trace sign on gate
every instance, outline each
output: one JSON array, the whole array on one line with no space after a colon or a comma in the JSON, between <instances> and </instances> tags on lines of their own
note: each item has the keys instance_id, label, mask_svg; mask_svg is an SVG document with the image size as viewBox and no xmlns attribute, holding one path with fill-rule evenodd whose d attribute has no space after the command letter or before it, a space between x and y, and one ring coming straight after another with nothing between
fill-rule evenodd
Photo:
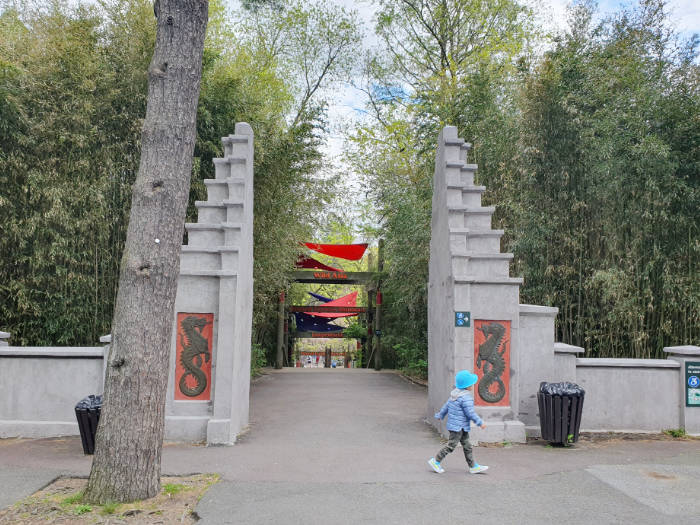
<instances>
[{"instance_id":1,"label":"sign on gate","mask_svg":"<svg viewBox=\"0 0 700 525\"><path fill-rule=\"evenodd\" d=\"M700 362L685 361L685 367L686 401L686 406L700 406Z\"/></svg>"},{"instance_id":2,"label":"sign on gate","mask_svg":"<svg viewBox=\"0 0 700 525\"><path fill-rule=\"evenodd\" d=\"M470 327L470 312L459 312L455 311L455 327Z\"/></svg>"}]
</instances>

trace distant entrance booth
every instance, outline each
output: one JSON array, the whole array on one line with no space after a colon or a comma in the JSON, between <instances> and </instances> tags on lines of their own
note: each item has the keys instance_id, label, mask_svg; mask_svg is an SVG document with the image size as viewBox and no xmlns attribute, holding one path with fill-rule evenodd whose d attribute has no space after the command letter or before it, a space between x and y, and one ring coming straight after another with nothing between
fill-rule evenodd
<instances>
[{"instance_id":1,"label":"distant entrance booth","mask_svg":"<svg viewBox=\"0 0 700 525\"><path fill-rule=\"evenodd\" d=\"M362 323L367 329L367 336L362 339L362 352L368 366L372 363L375 369L379 370L382 366L380 337L381 305L382 301L380 275L383 268L383 241L379 241L376 271L358 272L349 272L329 266L311 257L301 256L297 262L298 270L293 273L293 282L312 284L363 285L366 292L366 306L357 306L357 290L335 300L308 291L312 297L324 304L308 305L287 305L284 292L280 293L279 299L276 368L281 368L285 365L295 366L292 354L292 342L297 339L310 338L344 338L343 326L332 323L333 320L344 317L361 316ZM367 249L367 244L330 244L302 243L305 247L318 253L342 259L354 261L362 259ZM329 368L332 357L330 349L326 349L324 360L325 366ZM289 320L295 319L296 330L291 333ZM368 267L372 269L372 255L368 253ZM347 355L343 355L344 361L347 362ZM338 358L343 353L336 352Z\"/></svg>"}]
</instances>

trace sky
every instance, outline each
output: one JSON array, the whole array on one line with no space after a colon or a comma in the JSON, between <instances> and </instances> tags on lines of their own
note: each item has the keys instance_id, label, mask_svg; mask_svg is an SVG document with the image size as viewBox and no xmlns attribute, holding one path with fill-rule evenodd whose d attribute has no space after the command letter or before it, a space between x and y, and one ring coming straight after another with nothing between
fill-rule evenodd
<instances>
[{"instance_id":1,"label":"sky","mask_svg":"<svg viewBox=\"0 0 700 525\"><path fill-rule=\"evenodd\" d=\"M331 130L324 152L328 159L339 163L339 159L343 152L343 138L341 130L346 129L349 120L361 118L365 100L364 94L348 83L334 90L334 95L328 109L328 113ZM686 36L690 36L694 33L700 34L700 0L667 0L672 22ZM337 4L357 11L365 27L364 43L368 48L378 43L373 31L376 8L370 0L332 0ZM548 19L544 23L552 29L562 29L566 27L566 10L569 0L539 0L535 5L536 11L548 14ZM629 5L630 1L610 0L599 0L598 5L602 16L616 12L622 6Z\"/></svg>"}]
</instances>

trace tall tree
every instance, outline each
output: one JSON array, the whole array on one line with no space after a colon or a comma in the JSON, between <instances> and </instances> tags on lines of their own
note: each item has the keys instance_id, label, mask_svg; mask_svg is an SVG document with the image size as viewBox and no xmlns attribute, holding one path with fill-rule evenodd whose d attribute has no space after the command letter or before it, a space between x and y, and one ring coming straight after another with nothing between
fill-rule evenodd
<instances>
[{"instance_id":1,"label":"tall tree","mask_svg":"<svg viewBox=\"0 0 700 525\"><path fill-rule=\"evenodd\" d=\"M85 495L87 500L99 503L111 501L126 502L155 496L160 491L160 469L164 422L165 400L180 250L183 232L196 132L196 117L201 75L203 47L208 17L208 2L204 0L157 0L154 7L157 21L156 45L149 69L147 111L142 133L142 144L139 172L133 189L131 211L112 329L112 344L108 358L102 419L97 433L96 451Z\"/></svg>"},{"instance_id":2,"label":"tall tree","mask_svg":"<svg viewBox=\"0 0 700 525\"><path fill-rule=\"evenodd\" d=\"M371 118L353 134L350 159L356 170L364 177L370 198L374 200L385 241L387 278L384 282L386 347L398 346L404 355L427 356L427 280L430 234L430 219L435 140L442 125L456 125L463 136L474 142L471 160L480 163L479 181L486 184L491 200L504 167L494 157L502 158L516 143L514 98L518 59L527 53L529 39L534 36L531 12L518 1L508 0L381 0L377 19L377 32L384 45L381 51L367 56L363 88L369 98L368 111Z\"/></svg>"}]
</instances>

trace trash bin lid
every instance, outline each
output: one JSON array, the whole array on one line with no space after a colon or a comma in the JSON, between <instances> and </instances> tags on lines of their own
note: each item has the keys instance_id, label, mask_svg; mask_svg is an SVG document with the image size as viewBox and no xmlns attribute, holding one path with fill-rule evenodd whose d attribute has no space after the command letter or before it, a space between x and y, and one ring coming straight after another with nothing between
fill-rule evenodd
<instances>
[{"instance_id":1,"label":"trash bin lid","mask_svg":"<svg viewBox=\"0 0 700 525\"><path fill-rule=\"evenodd\" d=\"M555 395L582 396L585 394L585 390L575 383L567 382L551 383L545 382L541 382L539 391L544 394Z\"/></svg>"},{"instance_id":2,"label":"trash bin lid","mask_svg":"<svg viewBox=\"0 0 700 525\"><path fill-rule=\"evenodd\" d=\"M90 395L80 400L76 405L75 409L92 409L101 408L102 404L102 395Z\"/></svg>"}]
</instances>

